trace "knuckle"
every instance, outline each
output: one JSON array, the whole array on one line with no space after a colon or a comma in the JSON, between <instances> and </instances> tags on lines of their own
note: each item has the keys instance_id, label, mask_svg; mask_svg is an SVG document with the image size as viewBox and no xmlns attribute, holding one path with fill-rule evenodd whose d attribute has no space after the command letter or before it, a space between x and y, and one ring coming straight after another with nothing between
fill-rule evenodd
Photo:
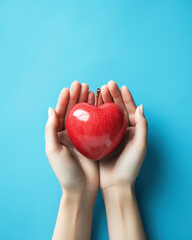
<instances>
[{"instance_id":1,"label":"knuckle","mask_svg":"<svg viewBox=\"0 0 192 240\"><path fill-rule=\"evenodd\" d=\"M143 125L148 126L148 123L146 119L144 118L142 121Z\"/></svg>"},{"instance_id":2,"label":"knuckle","mask_svg":"<svg viewBox=\"0 0 192 240\"><path fill-rule=\"evenodd\" d=\"M146 119L144 118L143 118L140 123L142 126L143 127L147 129L148 129L148 123Z\"/></svg>"}]
</instances>

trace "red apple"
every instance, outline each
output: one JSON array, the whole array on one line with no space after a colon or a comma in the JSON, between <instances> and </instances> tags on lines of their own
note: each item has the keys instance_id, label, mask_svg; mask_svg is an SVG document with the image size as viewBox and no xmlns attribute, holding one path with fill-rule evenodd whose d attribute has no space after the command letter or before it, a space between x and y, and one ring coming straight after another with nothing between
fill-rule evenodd
<instances>
[{"instance_id":1,"label":"red apple","mask_svg":"<svg viewBox=\"0 0 192 240\"><path fill-rule=\"evenodd\" d=\"M123 138L125 131L126 131L127 119L124 112L120 106L114 103L106 103L98 106L86 103L78 103L72 107L68 113L66 120L66 127L69 137L71 141L78 151L88 158L94 160L98 160L113 152L117 147L120 143Z\"/></svg>"}]
</instances>

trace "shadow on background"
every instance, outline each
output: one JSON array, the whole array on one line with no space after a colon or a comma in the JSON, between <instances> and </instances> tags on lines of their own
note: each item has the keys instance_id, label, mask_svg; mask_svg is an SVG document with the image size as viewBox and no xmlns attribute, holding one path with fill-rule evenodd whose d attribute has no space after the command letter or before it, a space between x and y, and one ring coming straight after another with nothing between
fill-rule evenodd
<instances>
[{"instance_id":1,"label":"shadow on background","mask_svg":"<svg viewBox=\"0 0 192 240\"><path fill-rule=\"evenodd\" d=\"M155 209L150 207L151 205L155 205L155 200L160 193L164 190L163 182L166 182L165 177L166 177L164 169L164 150L163 152L164 147L162 144L162 139L158 139L158 136L155 134L159 132L155 128L151 126L149 130L148 143L148 147L145 159L142 168L138 177L136 181L136 194L139 207L144 227L148 240L152 240L157 238L155 231L153 227L154 215L153 210ZM100 189L99 189L94 209L92 229L92 235L91 239L94 240L105 239L109 239L106 229L107 229L107 222L105 208L104 203ZM151 212L148 212L149 209L151 209Z\"/></svg>"},{"instance_id":2,"label":"shadow on background","mask_svg":"<svg viewBox=\"0 0 192 240\"><path fill-rule=\"evenodd\" d=\"M108 231L106 231L107 227L107 223L106 216L105 207L101 191L99 188L96 201L94 209L93 219L92 228L91 240L108 239Z\"/></svg>"},{"instance_id":3,"label":"shadow on background","mask_svg":"<svg viewBox=\"0 0 192 240\"><path fill-rule=\"evenodd\" d=\"M162 181L165 177L164 168L164 164L163 159L164 153L162 144L162 140L158 139L155 133L159 132L151 128L151 132L149 132L147 153L139 175L136 181L136 194L139 207L146 235L148 240L156 239L154 230L153 229L153 220L154 222L153 216L154 216L153 212L147 212L146 209L150 210L150 206L145 207L153 202L153 206L157 194L158 196L162 190L163 186Z\"/></svg>"}]
</instances>

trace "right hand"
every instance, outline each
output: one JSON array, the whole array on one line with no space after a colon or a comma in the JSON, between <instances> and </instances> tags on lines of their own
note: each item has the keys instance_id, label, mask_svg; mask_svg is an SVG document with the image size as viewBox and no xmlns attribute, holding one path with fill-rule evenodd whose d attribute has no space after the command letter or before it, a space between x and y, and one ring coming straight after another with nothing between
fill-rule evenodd
<instances>
[{"instance_id":1,"label":"right hand","mask_svg":"<svg viewBox=\"0 0 192 240\"><path fill-rule=\"evenodd\" d=\"M68 192L81 192L86 191L97 192L99 184L99 179L98 162L95 162L87 158L80 153L76 149L71 142L68 136L67 132L65 128L65 120L68 112L75 103L82 102L86 102L90 104L94 104L95 100L95 94L91 91L88 92L88 85L84 83L80 84L78 81L74 81L71 86L70 91L66 88L63 89L60 94L57 105L56 110L49 108L49 117L46 126L45 131L46 153L49 161L61 185L62 189Z\"/></svg>"}]
</instances>

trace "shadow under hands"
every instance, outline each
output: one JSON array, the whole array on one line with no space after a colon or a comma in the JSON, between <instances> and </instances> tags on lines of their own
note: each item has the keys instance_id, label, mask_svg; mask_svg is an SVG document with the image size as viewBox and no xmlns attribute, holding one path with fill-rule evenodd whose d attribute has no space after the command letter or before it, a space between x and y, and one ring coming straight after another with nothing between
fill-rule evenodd
<instances>
[{"instance_id":1,"label":"shadow under hands","mask_svg":"<svg viewBox=\"0 0 192 240\"><path fill-rule=\"evenodd\" d=\"M164 172L164 168L163 155L164 157L163 149L162 140L158 139L156 135L153 134L155 133L154 128L152 133L149 133L148 142L148 147L145 159L142 166L140 173L136 181L136 195L145 231L148 240L157 239L152 222L150 218L149 210L151 202L152 202L156 195L159 195L163 188L162 179L165 177Z\"/></svg>"},{"instance_id":2,"label":"shadow under hands","mask_svg":"<svg viewBox=\"0 0 192 240\"><path fill-rule=\"evenodd\" d=\"M100 188L99 188L96 201L94 208L93 218L92 227L91 240L99 240L103 239L107 240L108 238L108 231L106 214L105 207L102 195Z\"/></svg>"},{"instance_id":3,"label":"shadow under hands","mask_svg":"<svg viewBox=\"0 0 192 240\"><path fill-rule=\"evenodd\" d=\"M155 213L153 213L154 207L151 208L152 205L155 206L155 202L157 198L164 190L164 184L166 181L165 164L164 160L165 152L165 147L162 140L158 138L158 132L156 128L151 126L148 137L148 147L145 159L138 177L137 178L135 187L137 200L145 231L148 240L156 240L157 238L155 230L153 226L154 219ZM108 234L107 220L106 215L105 207L101 191L99 189L94 210L93 219L91 240L98 240L105 239L105 240L109 239Z\"/></svg>"}]
</instances>

